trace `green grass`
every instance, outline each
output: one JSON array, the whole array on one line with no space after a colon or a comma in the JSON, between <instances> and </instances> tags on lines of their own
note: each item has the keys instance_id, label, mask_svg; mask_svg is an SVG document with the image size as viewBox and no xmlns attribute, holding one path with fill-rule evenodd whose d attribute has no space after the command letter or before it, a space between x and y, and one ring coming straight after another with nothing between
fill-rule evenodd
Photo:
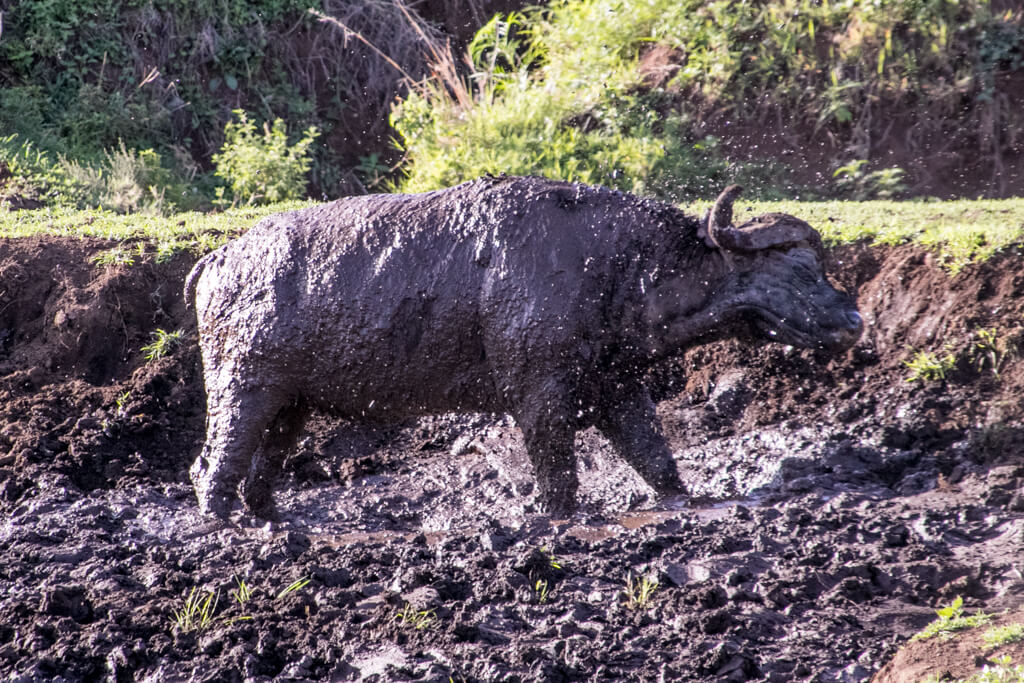
<instances>
[{"instance_id":1,"label":"green grass","mask_svg":"<svg viewBox=\"0 0 1024 683\"><path fill-rule=\"evenodd\" d=\"M652 596L659 586L657 579L646 575L635 578L631 574L627 579L625 588L621 593L623 600L623 605L630 609L639 610L645 610L650 607Z\"/></svg>"},{"instance_id":2,"label":"green grass","mask_svg":"<svg viewBox=\"0 0 1024 683\"><path fill-rule=\"evenodd\" d=\"M180 329L170 332L160 329L156 329L152 334L153 342L142 347L142 351L147 362L154 361L164 357L173 351L181 342L184 332Z\"/></svg>"},{"instance_id":3,"label":"green grass","mask_svg":"<svg viewBox=\"0 0 1024 683\"><path fill-rule=\"evenodd\" d=\"M736 221L741 222L760 213L779 211L802 217L820 231L827 244L833 245L860 240L889 245L916 242L934 251L940 261L953 273L972 261L979 261L1024 242L1024 199L1001 200L911 201L737 201ZM242 233L264 216L312 205L309 201L230 209L221 213L184 212L165 216L125 215L99 210L47 209L28 211L0 211L0 238L46 235L73 237L93 237L122 241L142 241L141 245L115 248L98 256L97 263L101 265L134 261L150 253L159 261L182 249L203 253ZM707 198L682 206L692 215L701 215L711 205L713 192Z\"/></svg>"},{"instance_id":4,"label":"green grass","mask_svg":"<svg viewBox=\"0 0 1024 683\"><path fill-rule=\"evenodd\" d=\"M712 187L738 180L761 198L809 195L863 198L892 196L905 190L903 169L874 167L862 140L871 133L870 121L889 107L907 114L915 132L933 134L956 130L965 138L993 116L1008 130L1019 123L1020 112L998 109L997 76L1020 67L1024 32L1018 12L995 13L986 0L947 2L776 0L752 3L694 0L555 0L547 5L492 21L479 32L470 47L471 80L462 84L439 78L420 85L393 110L392 120L408 158L402 188L433 189L489 172L528 173L608 185L677 201L707 195ZM726 159L698 124L721 116L763 127L781 110L795 128L826 132L849 156L835 159L833 187L791 188L781 168L765 168ZM661 50L668 68L660 81L647 79L639 66L653 47ZM940 233L934 239L953 241Z\"/></svg>"},{"instance_id":5,"label":"green grass","mask_svg":"<svg viewBox=\"0 0 1024 683\"><path fill-rule=\"evenodd\" d=\"M982 638L986 646L990 648L995 648L1007 644L1015 643L1024 640L1024 623L1014 623L990 628L982 634Z\"/></svg>"},{"instance_id":6,"label":"green grass","mask_svg":"<svg viewBox=\"0 0 1024 683\"><path fill-rule=\"evenodd\" d=\"M258 207L240 207L217 213L184 212L164 216L126 215L104 210L82 210L67 208L42 209L29 211L0 211L0 238L12 238L44 235L81 238L90 237L121 241L141 240L152 247L158 260L167 258L178 250L191 249L197 252L206 252L242 233L262 218L275 213L311 205L310 201L294 201ZM99 265L111 263L130 254L123 250L118 254L100 258Z\"/></svg>"},{"instance_id":7,"label":"green grass","mask_svg":"<svg viewBox=\"0 0 1024 683\"><path fill-rule=\"evenodd\" d=\"M995 659L992 663L984 665L982 669L965 678L959 679L952 679L947 675L933 674L923 679L919 683L1024 683L1024 665L1014 665L1009 655Z\"/></svg>"},{"instance_id":8,"label":"green grass","mask_svg":"<svg viewBox=\"0 0 1024 683\"><path fill-rule=\"evenodd\" d=\"M911 641L926 640L937 637L944 639L950 638L955 632L985 625L991 621L992 615L981 612L968 616L963 613L963 600L959 595L950 606L936 610L937 619L926 626L923 630L912 637Z\"/></svg>"},{"instance_id":9,"label":"green grass","mask_svg":"<svg viewBox=\"0 0 1024 683\"><path fill-rule=\"evenodd\" d=\"M955 272L967 263L985 259L1010 245L1024 241L1024 198L998 200L910 201L879 200L859 202L845 201L819 201L737 202L737 220L745 220L745 216L765 212L780 211L798 216L819 230L826 242L833 244L864 240L877 244L895 245L913 241L935 250L946 267ZM700 215L711 205L711 199L694 204Z\"/></svg>"}]
</instances>

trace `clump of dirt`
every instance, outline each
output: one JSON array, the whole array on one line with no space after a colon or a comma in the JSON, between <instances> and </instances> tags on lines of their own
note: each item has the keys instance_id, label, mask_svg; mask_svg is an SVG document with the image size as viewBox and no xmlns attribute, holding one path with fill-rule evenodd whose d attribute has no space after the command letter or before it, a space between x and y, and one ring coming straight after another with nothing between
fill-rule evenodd
<instances>
[{"instance_id":1,"label":"clump of dirt","mask_svg":"<svg viewBox=\"0 0 1024 683\"><path fill-rule=\"evenodd\" d=\"M840 358L734 340L702 347L651 375L665 432L699 505L676 500L653 504L650 490L594 430L578 435L583 510L568 521L539 515L521 436L505 416L445 415L387 427L314 419L288 462L277 496L281 522L268 523L239 516L230 525L198 517L186 470L202 444L205 407L192 318L180 300L181 283L194 257L103 267L91 261L111 243L49 238L0 241L0 628L0 675L11 680L554 680L865 681L876 672L885 683L947 671L958 676L1002 650L981 652L963 634L948 643L911 644L886 663L942 607L962 595L968 612L1020 610L1024 588L1019 562L1024 524L1024 254L1018 247L951 277L917 247L838 249L832 253L837 279L856 291L868 327L860 344ZM919 350L954 359L941 379L909 379L908 361ZM141 350L156 329L184 330L184 341L161 360L147 361Z\"/></svg>"}]
</instances>

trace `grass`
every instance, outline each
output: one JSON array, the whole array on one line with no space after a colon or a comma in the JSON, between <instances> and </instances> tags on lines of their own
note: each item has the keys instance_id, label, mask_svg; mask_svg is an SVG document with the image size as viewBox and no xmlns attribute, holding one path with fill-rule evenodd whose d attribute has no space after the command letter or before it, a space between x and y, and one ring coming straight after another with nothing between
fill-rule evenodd
<instances>
[{"instance_id":1,"label":"grass","mask_svg":"<svg viewBox=\"0 0 1024 683\"><path fill-rule=\"evenodd\" d=\"M637 610L645 610L650 606L652 596L659 586L657 579L646 575L635 579L631 574L627 579L625 588L621 593L624 599L623 603L627 608Z\"/></svg>"},{"instance_id":2,"label":"grass","mask_svg":"<svg viewBox=\"0 0 1024 683\"><path fill-rule=\"evenodd\" d=\"M213 625L214 621L214 616L219 598L219 592L206 591L205 595L193 587L180 610L174 610L174 623L181 632L202 631Z\"/></svg>"},{"instance_id":3,"label":"grass","mask_svg":"<svg viewBox=\"0 0 1024 683\"><path fill-rule=\"evenodd\" d=\"M172 332L168 332L162 329L158 329L152 333L153 341L149 344L142 347L142 351L147 362L154 361L164 357L170 353L180 344L184 331L179 329Z\"/></svg>"},{"instance_id":4,"label":"grass","mask_svg":"<svg viewBox=\"0 0 1024 683\"><path fill-rule=\"evenodd\" d=\"M835 159L833 187L809 188L824 194L857 198L893 196L906 190L902 168L873 169L865 139L878 143L889 131L872 131L871 112L877 119L887 107L907 113L916 134L955 130L996 166L1006 148L971 137L995 116L1000 127L1014 127L1020 114L1007 108L995 83L1006 70L1020 69L1024 31L1018 11L994 12L986 1L912 3L883 0L871 3L776 0L755 3L703 2L699 0L563 0L491 21L477 35L469 49L470 85L454 87L438 78L417 87L393 109L392 120L409 160L404 168L406 189L431 189L488 172L533 173L650 193L676 201L709 194L709 186L737 180L762 197L794 195L783 174L726 159L697 124L723 116L762 127L780 111L793 116L791 127L826 132L848 156ZM658 48L665 57L667 70L652 83L640 68L645 56Z\"/></svg>"},{"instance_id":5,"label":"grass","mask_svg":"<svg viewBox=\"0 0 1024 683\"><path fill-rule=\"evenodd\" d=\"M1015 344L996 328L979 328L975 330L973 345L971 349L972 359L978 371L982 372L987 368L997 379L1004 362L1016 352Z\"/></svg>"},{"instance_id":6,"label":"grass","mask_svg":"<svg viewBox=\"0 0 1024 683\"><path fill-rule=\"evenodd\" d=\"M436 612L433 610L416 610L411 604L407 602L402 609L395 616L403 626L412 628L416 630L426 630L432 628L437 621Z\"/></svg>"},{"instance_id":7,"label":"grass","mask_svg":"<svg viewBox=\"0 0 1024 683\"><path fill-rule=\"evenodd\" d=\"M311 579L309 578L302 578L293 582L283 589L276 595L275 599L281 599L293 592L296 592L300 590L310 583Z\"/></svg>"},{"instance_id":8,"label":"grass","mask_svg":"<svg viewBox=\"0 0 1024 683\"><path fill-rule=\"evenodd\" d=\"M904 361L904 365L909 368L910 374L906 377L906 381L916 381L920 380L931 381L937 381L944 380L948 374L956 365L956 356L950 352L941 357L931 352L917 351L912 358Z\"/></svg>"},{"instance_id":9,"label":"grass","mask_svg":"<svg viewBox=\"0 0 1024 683\"><path fill-rule=\"evenodd\" d=\"M874 244L893 245L915 242L934 251L945 267L954 273L970 262L984 260L994 254L1024 241L1024 199L998 200L912 201L879 200L858 202L846 201L809 201L737 202L738 213L749 215L775 211L793 214L805 220L820 231L826 243L835 244L866 240ZM694 203L691 210L700 215L712 205L713 197ZM737 215L737 220L743 220L743 215Z\"/></svg>"},{"instance_id":10,"label":"grass","mask_svg":"<svg viewBox=\"0 0 1024 683\"><path fill-rule=\"evenodd\" d=\"M923 630L912 637L911 642L931 639L938 636L944 639L950 638L955 632L985 625L992 619L992 615L982 612L969 616L965 615L963 611L963 599L959 595L950 606L935 610L938 618L926 626Z\"/></svg>"},{"instance_id":11,"label":"grass","mask_svg":"<svg viewBox=\"0 0 1024 683\"><path fill-rule=\"evenodd\" d=\"M1024 641L1024 623L1014 623L990 628L982 634L982 639L987 648L995 648L1004 645Z\"/></svg>"},{"instance_id":12,"label":"grass","mask_svg":"<svg viewBox=\"0 0 1024 683\"><path fill-rule=\"evenodd\" d=\"M988 664L984 665L981 670L963 679L952 679L940 674L934 674L922 680L921 683L1024 683L1024 665L1014 665L1010 656L1003 656Z\"/></svg>"},{"instance_id":13,"label":"grass","mask_svg":"<svg viewBox=\"0 0 1024 683\"><path fill-rule=\"evenodd\" d=\"M146 246L150 247L156 260L166 260L178 251L189 249L200 253L212 250L245 231L261 218L283 211L305 207L314 203L309 201L291 201L266 206L234 208L218 213L184 212L161 216L139 215L125 215L106 210L81 210L69 208L49 208L27 211L0 211L0 238L14 238L44 235L77 238L96 238L126 242L141 241L145 243L133 253L125 247L111 255L101 256L97 264L104 265L128 258L132 260L146 253Z\"/></svg>"},{"instance_id":14,"label":"grass","mask_svg":"<svg viewBox=\"0 0 1024 683\"><path fill-rule=\"evenodd\" d=\"M979 261L1024 242L1024 199L1003 200L961 200L945 202L913 201L742 201L737 204L737 222L761 213L780 211L799 216L818 229L827 243L832 245L860 240L889 245L916 242L934 251L941 262L954 273L970 262ZM45 209L26 211L0 211L0 238L46 235L73 237L92 237L121 241L141 241L145 244L100 255L101 263L122 262L150 254L157 260L165 260L178 251L188 249L201 253L211 250L245 231L261 218L282 211L310 206L312 202L293 201L258 207L240 207L217 213L182 212L165 216L125 215L101 210ZM711 205L713 192L706 199L683 206L691 214L700 215Z\"/></svg>"}]
</instances>

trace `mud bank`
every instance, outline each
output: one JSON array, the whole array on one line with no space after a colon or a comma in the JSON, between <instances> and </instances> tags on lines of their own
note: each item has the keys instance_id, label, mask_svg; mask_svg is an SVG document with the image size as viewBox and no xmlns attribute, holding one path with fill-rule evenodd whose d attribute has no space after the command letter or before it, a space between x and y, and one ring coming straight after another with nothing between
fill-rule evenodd
<instances>
[{"instance_id":1,"label":"mud bank","mask_svg":"<svg viewBox=\"0 0 1024 683\"><path fill-rule=\"evenodd\" d=\"M24 239L0 242L0 675L10 680L289 680L558 681L563 680L866 681L945 604L960 594L970 610L1019 609L1024 599L1024 363L1009 347L1024 348L1024 253L1018 248L951 278L920 249L848 247L834 252L836 279L854 290L868 326L862 341L844 357L828 359L779 346L749 348L737 341L699 348L651 377L665 431L699 505L651 501L650 491L594 431L579 436L582 513L567 521L539 515L521 437L507 418L448 414L407 424L369 427L316 418L288 463L276 498L283 520L269 525L240 517L227 526L198 517L186 470L201 446L204 410L193 324L177 294L193 258L183 255L164 265L142 258L132 267L96 267L89 259L111 245L98 241ZM192 589L218 596L210 624L190 632L174 623ZM956 358L945 379L906 381L911 348ZM180 330L185 341L160 360L147 362L141 350L156 329ZM645 606L622 594L644 577L659 582ZM985 348L977 330L993 330L1003 350ZM907 656L920 678L934 670ZM240 580L254 591L241 602ZM280 594L299 578L310 582Z\"/></svg>"}]
</instances>

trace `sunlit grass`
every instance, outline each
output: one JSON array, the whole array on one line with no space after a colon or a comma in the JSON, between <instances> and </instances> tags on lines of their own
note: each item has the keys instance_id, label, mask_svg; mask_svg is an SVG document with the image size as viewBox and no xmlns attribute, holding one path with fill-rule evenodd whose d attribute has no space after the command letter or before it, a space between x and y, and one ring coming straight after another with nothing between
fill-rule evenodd
<instances>
[{"instance_id":1,"label":"sunlit grass","mask_svg":"<svg viewBox=\"0 0 1024 683\"><path fill-rule=\"evenodd\" d=\"M736 206L736 223L765 212L786 212L802 218L819 230L829 245L865 240L874 244L894 245L915 242L933 250L944 265L954 272L967 263L985 259L1011 245L1024 243L1024 199L932 201L745 201L741 199ZM122 215L107 211L60 209L44 209L28 211L0 211L0 238L45 235L72 237L95 237L120 241L139 240L149 243L160 257L185 248L203 254L242 233L263 217L277 212L310 206L313 202L288 202L261 207L247 207L209 214L190 212L164 216ZM682 206L689 213L702 216L714 198Z\"/></svg>"},{"instance_id":2,"label":"sunlit grass","mask_svg":"<svg viewBox=\"0 0 1024 683\"><path fill-rule=\"evenodd\" d=\"M0 238L12 238L44 235L81 238L88 237L120 241L141 240L151 243L159 256L165 258L176 250L189 249L199 252L209 251L245 231L263 217L276 213L312 205L309 201L290 201L266 206L233 208L220 213L185 212L159 216L136 214L120 214L104 210L81 210L61 207L16 211L0 211Z\"/></svg>"},{"instance_id":3,"label":"sunlit grass","mask_svg":"<svg viewBox=\"0 0 1024 683\"><path fill-rule=\"evenodd\" d=\"M913 241L933 250L947 268L955 272L969 262L984 260L1011 245L1024 242L1024 198L999 200L903 201L886 200L864 201L738 201L736 217L737 223L760 213L781 212L793 214L805 220L819 230L827 244L831 245L866 240L873 244L896 245ZM711 204L711 200L692 204L689 211L701 216Z\"/></svg>"}]
</instances>

